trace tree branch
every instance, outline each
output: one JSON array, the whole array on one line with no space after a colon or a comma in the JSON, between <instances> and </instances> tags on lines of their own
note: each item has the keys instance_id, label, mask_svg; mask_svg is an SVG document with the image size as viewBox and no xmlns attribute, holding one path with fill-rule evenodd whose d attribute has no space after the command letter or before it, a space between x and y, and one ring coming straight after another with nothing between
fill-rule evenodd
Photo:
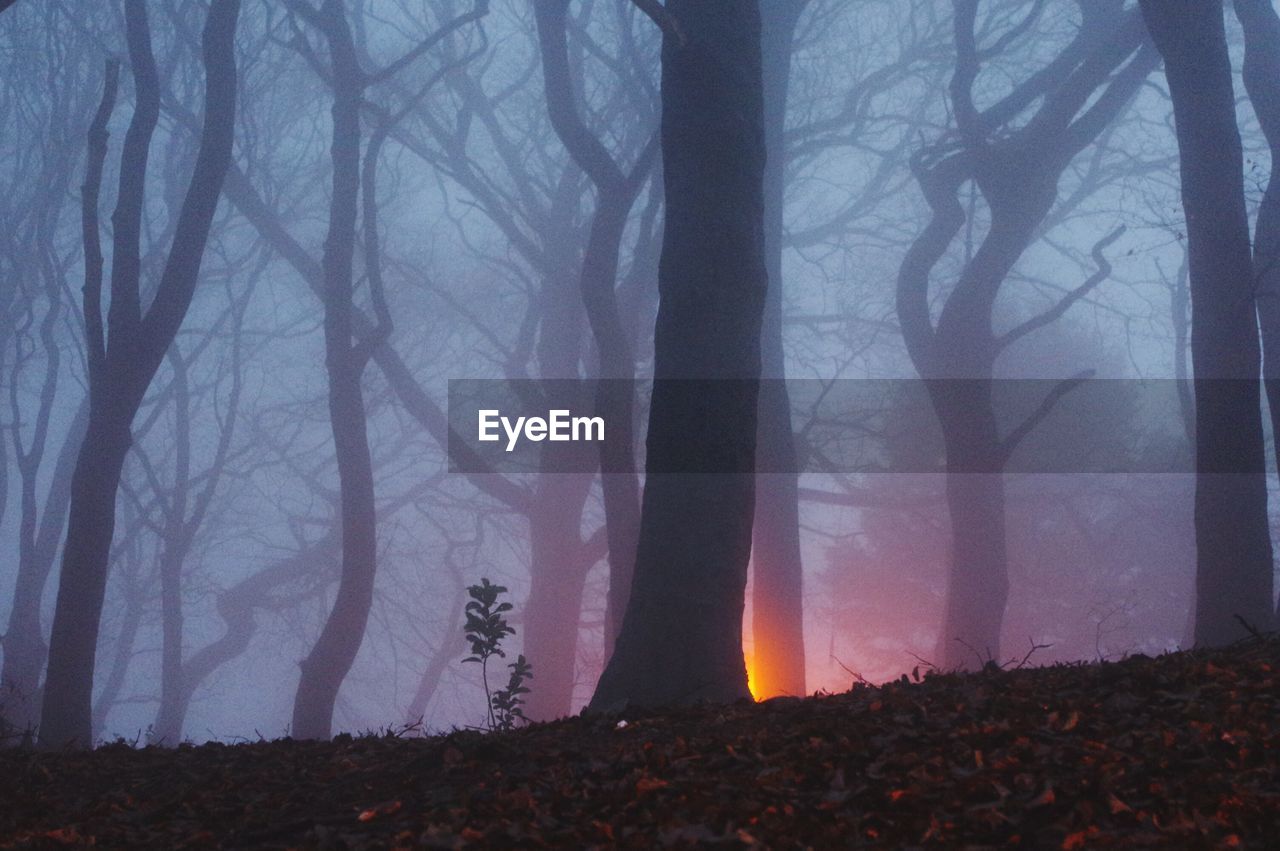
<instances>
[{"instance_id":1,"label":"tree branch","mask_svg":"<svg viewBox=\"0 0 1280 851\"><path fill-rule=\"evenodd\" d=\"M1109 277L1112 271L1112 266L1103 253L1105 249L1117 240L1126 230L1125 226L1120 225L1093 245L1092 257L1098 270L1081 284L1058 301L1053 307L1021 323L997 338L996 343L997 351L1005 349L1014 342L1033 331L1052 323L1065 314L1068 309L1083 298L1097 286Z\"/></svg>"},{"instance_id":2,"label":"tree branch","mask_svg":"<svg viewBox=\"0 0 1280 851\"><path fill-rule=\"evenodd\" d=\"M999 453L1001 470L1006 465L1013 452L1026 436L1050 414L1059 400L1086 381L1094 376L1094 370L1085 370L1072 377L1058 382L1033 413L1000 442Z\"/></svg>"},{"instance_id":3,"label":"tree branch","mask_svg":"<svg viewBox=\"0 0 1280 851\"><path fill-rule=\"evenodd\" d=\"M82 225L85 261L85 278L83 292L83 304L90 388L103 386L106 352L101 299L104 260L102 255L98 206L108 139L107 125L114 108L118 90L119 64L117 60L107 60L105 68L105 80L102 98L88 133L88 161L85 180L82 186Z\"/></svg>"}]
</instances>

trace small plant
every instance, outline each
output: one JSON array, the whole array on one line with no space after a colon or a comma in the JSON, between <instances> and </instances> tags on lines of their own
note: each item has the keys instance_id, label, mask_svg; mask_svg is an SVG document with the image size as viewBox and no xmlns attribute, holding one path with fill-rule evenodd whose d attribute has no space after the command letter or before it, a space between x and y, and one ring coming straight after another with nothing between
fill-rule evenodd
<instances>
[{"instance_id":1,"label":"small plant","mask_svg":"<svg viewBox=\"0 0 1280 851\"><path fill-rule=\"evenodd\" d=\"M494 692L489 685L487 666L492 656L506 658L501 646L506 637L516 633L508 623L503 615L514 607L508 602L499 602L499 597L508 591L506 587L492 584L487 578L482 578L481 584L467 587L471 599L465 606L466 622L464 628L467 641L471 644L470 653L463 661L480 663L482 667L482 680L486 697L489 730L511 730L518 722L527 720L523 712L524 695L530 691L524 684L533 677L531 666L522 654L508 666L511 670L507 686Z\"/></svg>"},{"instance_id":2,"label":"small plant","mask_svg":"<svg viewBox=\"0 0 1280 851\"><path fill-rule=\"evenodd\" d=\"M496 730L512 730L518 722L527 722L522 707L524 700L522 696L530 691L524 684L528 680L532 679L532 667L521 653L515 662L508 665L511 670L507 687L496 691L490 699L490 709L496 721Z\"/></svg>"}]
</instances>

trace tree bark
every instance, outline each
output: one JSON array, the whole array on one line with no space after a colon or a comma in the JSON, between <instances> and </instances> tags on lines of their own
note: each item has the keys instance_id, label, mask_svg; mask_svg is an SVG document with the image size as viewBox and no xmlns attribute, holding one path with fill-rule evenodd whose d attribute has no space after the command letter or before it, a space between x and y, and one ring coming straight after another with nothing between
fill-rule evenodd
<instances>
[{"instance_id":1,"label":"tree bark","mask_svg":"<svg viewBox=\"0 0 1280 851\"><path fill-rule=\"evenodd\" d=\"M1181 165L1182 197L1187 219L1192 321L1191 346L1196 404L1196 481L1195 514L1197 561L1195 640L1201 646L1224 645L1247 635L1250 629L1269 630L1274 620L1272 549L1268 525L1264 443L1258 375L1261 361L1253 267L1243 183L1243 152L1235 116L1233 83L1221 4L1186 0L1141 0L1142 12L1165 65L1173 107Z\"/></svg>"},{"instance_id":2,"label":"tree bark","mask_svg":"<svg viewBox=\"0 0 1280 851\"><path fill-rule=\"evenodd\" d=\"M762 5L762 53L764 88L764 114L767 157L764 174L764 241L769 287L766 297L762 328L762 382L760 392L757 457L759 467L752 549L752 640L754 660L752 690L757 698L806 694L803 606L803 569L799 529L798 473L783 343L783 282L782 265L787 155L785 137L791 58L796 25L808 0L786 0Z\"/></svg>"},{"instance_id":3,"label":"tree bark","mask_svg":"<svg viewBox=\"0 0 1280 851\"><path fill-rule=\"evenodd\" d=\"M1280 435L1280 182L1275 179L1276 168L1280 168L1280 18L1270 0L1234 0L1235 12L1244 30L1245 48L1243 75L1244 85L1268 145L1272 167L1254 226L1253 255L1254 284L1263 350L1263 375L1273 435ZM1280 442L1273 449L1276 467L1280 472ZM1280 612L1276 612L1276 622L1280 623Z\"/></svg>"},{"instance_id":4,"label":"tree bark","mask_svg":"<svg viewBox=\"0 0 1280 851\"><path fill-rule=\"evenodd\" d=\"M72 479L71 507L51 639L39 737L43 747L88 746L92 743L92 694L96 649L114 527L115 498L125 457L131 444L130 427L143 398L190 305L224 177L231 158L237 79L233 44L240 7L239 0L213 0L204 28L205 112L199 150L188 191L179 213L174 237L154 299L144 315L141 309L139 248L148 148L158 116L160 97L144 1L127 0L126 19L130 59L137 91L136 105L122 154L119 196L115 216L112 297L108 316L109 344L101 323L101 278L94 284L86 271L85 308L89 358L90 413L86 435ZM87 242L96 244L96 209L86 225Z\"/></svg>"},{"instance_id":5,"label":"tree bark","mask_svg":"<svg viewBox=\"0 0 1280 851\"><path fill-rule=\"evenodd\" d=\"M662 145L667 209L659 276L660 302L655 338L655 384L649 423L647 471L634 584L618 642L589 707L604 712L625 705L654 705L701 700L729 701L749 697L742 651L742 617L752 527L761 327L766 287L763 226L764 129L760 14L755 0L672 0L665 9L677 24L664 35L662 82Z\"/></svg>"}]
</instances>

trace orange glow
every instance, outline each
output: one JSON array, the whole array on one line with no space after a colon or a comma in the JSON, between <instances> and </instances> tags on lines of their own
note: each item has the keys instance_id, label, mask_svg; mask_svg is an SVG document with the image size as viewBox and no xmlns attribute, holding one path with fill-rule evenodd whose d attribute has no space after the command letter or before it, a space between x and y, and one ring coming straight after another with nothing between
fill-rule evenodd
<instances>
[{"instance_id":1,"label":"orange glow","mask_svg":"<svg viewBox=\"0 0 1280 851\"><path fill-rule=\"evenodd\" d=\"M755 655L751 650L744 649L744 660L746 668L748 687L754 700L759 701L763 698L758 692L758 679Z\"/></svg>"}]
</instances>

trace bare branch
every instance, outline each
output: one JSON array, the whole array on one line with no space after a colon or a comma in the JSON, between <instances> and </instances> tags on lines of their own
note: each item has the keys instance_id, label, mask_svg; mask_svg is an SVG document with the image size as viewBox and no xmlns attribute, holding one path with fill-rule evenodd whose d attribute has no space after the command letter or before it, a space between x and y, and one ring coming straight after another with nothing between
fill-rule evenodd
<instances>
[{"instance_id":1,"label":"bare branch","mask_svg":"<svg viewBox=\"0 0 1280 851\"><path fill-rule=\"evenodd\" d=\"M1125 232L1125 226L1120 225L1093 245L1092 255L1097 271L1047 310L1021 323L996 339L997 350L1002 350L1029 333L1050 324L1063 316L1070 307L1079 301L1111 275L1112 267L1103 252Z\"/></svg>"},{"instance_id":2,"label":"bare branch","mask_svg":"<svg viewBox=\"0 0 1280 851\"><path fill-rule=\"evenodd\" d=\"M1008 462L1009 458L1023 439L1049 415L1059 400L1086 381L1094 376L1094 370L1089 369L1058 382L1042 401L1035 411L1000 442L999 450L1001 459L1001 467Z\"/></svg>"},{"instance_id":3,"label":"bare branch","mask_svg":"<svg viewBox=\"0 0 1280 851\"><path fill-rule=\"evenodd\" d=\"M117 97L119 72L119 63L115 60L107 60L105 70L105 82L102 98L88 133L88 161L85 180L82 186L82 224L85 260L85 279L83 291L83 306L87 341L90 387L103 386L106 351L101 302L104 260L102 255L98 206L108 137L107 125Z\"/></svg>"}]
</instances>

